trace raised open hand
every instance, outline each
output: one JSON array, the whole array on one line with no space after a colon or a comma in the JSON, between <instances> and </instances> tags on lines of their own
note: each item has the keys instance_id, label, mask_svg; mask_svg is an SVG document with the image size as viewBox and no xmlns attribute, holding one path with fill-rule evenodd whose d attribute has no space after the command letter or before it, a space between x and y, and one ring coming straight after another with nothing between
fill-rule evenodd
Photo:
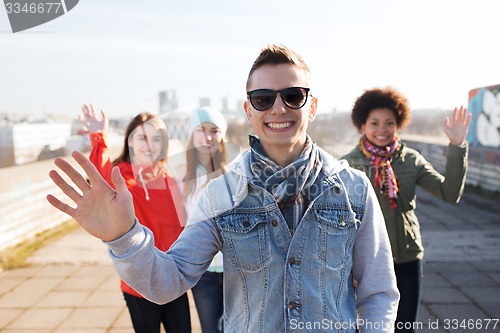
<instances>
[{"instance_id":1,"label":"raised open hand","mask_svg":"<svg viewBox=\"0 0 500 333\"><path fill-rule=\"evenodd\" d=\"M112 179L115 190L104 180L95 167L84 155L76 151L71 154L88 176L90 183L72 166L62 158L56 158L54 162L72 181L74 185L70 184L54 170L49 171L49 176L60 189L76 204L76 209L64 203L52 195L47 195L47 200L56 208L72 217L84 229L92 235L104 241L110 241L119 238L133 228L135 216L132 197L117 166L112 171Z\"/></svg>"},{"instance_id":2,"label":"raised open hand","mask_svg":"<svg viewBox=\"0 0 500 333\"><path fill-rule=\"evenodd\" d=\"M452 118L446 117L444 128L445 132L449 139L451 144L457 145L461 145L466 139L468 130L472 117L471 113L467 113L467 108L462 106L459 108L454 108Z\"/></svg>"},{"instance_id":3,"label":"raised open hand","mask_svg":"<svg viewBox=\"0 0 500 333\"><path fill-rule=\"evenodd\" d=\"M101 112L100 110L101 116L97 115L92 104L88 105L84 104L82 107L82 112L79 116L79 119L89 133L102 132L106 133L108 129L109 125L109 121L105 113L101 108Z\"/></svg>"}]
</instances>

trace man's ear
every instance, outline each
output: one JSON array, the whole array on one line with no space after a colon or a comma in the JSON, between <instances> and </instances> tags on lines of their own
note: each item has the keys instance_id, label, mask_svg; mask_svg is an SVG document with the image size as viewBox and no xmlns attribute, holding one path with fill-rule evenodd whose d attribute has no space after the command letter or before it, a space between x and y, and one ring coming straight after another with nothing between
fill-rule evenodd
<instances>
[{"instance_id":1,"label":"man's ear","mask_svg":"<svg viewBox=\"0 0 500 333\"><path fill-rule=\"evenodd\" d=\"M310 102L308 118L310 122L314 121L317 111L317 105L318 101L316 97L311 97L311 102Z\"/></svg>"},{"instance_id":2,"label":"man's ear","mask_svg":"<svg viewBox=\"0 0 500 333\"><path fill-rule=\"evenodd\" d=\"M244 108L247 118L247 119L250 123L252 116L250 108L251 107L249 102L247 99L245 102L244 100L243 107Z\"/></svg>"}]
</instances>

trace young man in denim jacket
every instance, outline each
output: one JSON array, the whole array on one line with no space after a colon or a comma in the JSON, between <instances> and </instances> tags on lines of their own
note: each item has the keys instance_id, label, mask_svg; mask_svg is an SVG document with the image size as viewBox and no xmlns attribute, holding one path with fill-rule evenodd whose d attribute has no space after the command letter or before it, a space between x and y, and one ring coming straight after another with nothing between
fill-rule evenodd
<instances>
[{"instance_id":1,"label":"young man in denim jacket","mask_svg":"<svg viewBox=\"0 0 500 333\"><path fill-rule=\"evenodd\" d=\"M381 211L372 187L364 174L335 159L317 146L306 133L309 123L315 119L318 99L310 93L310 71L299 55L282 45L271 45L263 50L254 63L247 80L247 101L243 104L247 117L257 135L250 138L251 148L239 156L231 165L227 173L209 183L200 200L198 209L176 243L165 253L155 250L152 233L135 220L131 198L117 169L113 173L116 191L103 181L85 157L79 153L72 154L91 180L92 186L64 160L57 158L56 163L75 183L82 195L69 185L53 170L50 177L78 206L74 209L49 194L48 199L52 205L71 216L88 232L106 242L120 277L151 301L162 303L171 301L195 285L218 251L224 253L224 332L357 332L392 332L399 299L392 262L391 250Z\"/></svg>"}]
</instances>

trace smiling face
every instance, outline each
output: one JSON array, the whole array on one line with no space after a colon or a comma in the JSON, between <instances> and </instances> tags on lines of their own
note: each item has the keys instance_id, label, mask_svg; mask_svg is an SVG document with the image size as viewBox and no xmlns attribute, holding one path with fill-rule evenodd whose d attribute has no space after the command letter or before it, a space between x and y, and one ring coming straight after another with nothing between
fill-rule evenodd
<instances>
[{"instance_id":1,"label":"smiling face","mask_svg":"<svg viewBox=\"0 0 500 333\"><path fill-rule=\"evenodd\" d=\"M387 108L377 108L370 111L365 123L361 127L362 132L370 142L379 147L385 147L394 141L397 135L398 126L397 125L397 121L394 112Z\"/></svg>"},{"instance_id":2,"label":"smiling face","mask_svg":"<svg viewBox=\"0 0 500 333\"><path fill-rule=\"evenodd\" d=\"M132 164L142 166L149 166L159 159L162 149L162 136L160 131L156 129L149 123L144 124L139 126L134 130L129 138L128 146L132 149L131 160Z\"/></svg>"},{"instance_id":3,"label":"smiling face","mask_svg":"<svg viewBox=\"0 0 500 333\"><path fill-rule=\"evenodd\" d=\"M220 130L217 126L210 122L204 122L193 131L193 144L199 154L214 154L218 149L222 139L222 134Z\"/></svg>"},{"instance_id":4,"label":"smiling face","mask_svg":"<svg viewBox=\"0 0 500 333\"><path fill-rule=\"evenodd\" d=\"M306 138L306 131L310 121L314 120L316 114L317 102L316 97L308 96L308 100L302 108L298 109L291 109L285 106L280 96L278 95L272 107L265 111L258 111L254 109L247 99L244 104L244 108L248 119L260 140L262 146L270 158L279 164L284 155L288 157L284 163L290 162L298 158L303 149ZM253 73L247 90L250 91L257 89L267 89L278 90L293 87L309 87L309 82L308 75L301 69L296 66L285 64L273 65L267 64L256 69Z\"/></svg>"}]
</instances>

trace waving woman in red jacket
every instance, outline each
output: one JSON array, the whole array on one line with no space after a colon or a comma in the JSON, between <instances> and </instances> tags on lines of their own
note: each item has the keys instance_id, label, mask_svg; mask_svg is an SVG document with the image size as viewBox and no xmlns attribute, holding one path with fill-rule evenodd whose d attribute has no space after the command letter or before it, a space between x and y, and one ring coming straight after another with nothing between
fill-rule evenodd
<instances>
[{"instance_id":1,"label":"waving woman in red jacket","mask_svg":"<svg viewBox=\"0 0 500 333\"><path fill-rule=\"evenodd\" d=\"M125 132L123 148L119 156L111 163L107 140L108 120L106 115L102 109L99 116L92 106L83 105L80 119L89 132L92 148L90 159L111 186L111 171L114 166L118 166L122 175L125 179L128 189L132 194L136 216L141 224L147 227L155 234L155 246L162 251L168 250L172 243L177 239L185 224L185 220L181 197L175 180L167 174L165 164L167 159L168 145L169 141L165 124L162 120L146 112L138 114L129 124ZM145 299L121 280L121 288L130 313L135 332L153 333L160 332L160 323L164 325L166 332L191 332L191 327L188 299L186 294L171 302L163 305L153 303Z\"/></svg>"}]
</instances>

